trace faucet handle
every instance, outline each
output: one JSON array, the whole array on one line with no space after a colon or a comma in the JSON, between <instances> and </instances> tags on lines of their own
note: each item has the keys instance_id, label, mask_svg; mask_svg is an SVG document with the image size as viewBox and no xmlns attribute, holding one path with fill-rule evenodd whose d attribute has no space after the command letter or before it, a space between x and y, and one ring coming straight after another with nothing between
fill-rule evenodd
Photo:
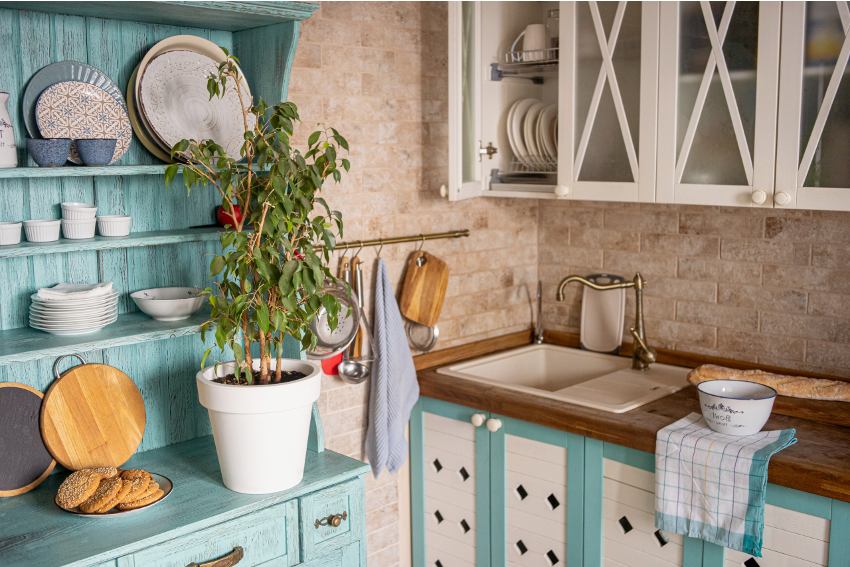
<instances>
[{"instance_id":1,"label":"faucet handle","mask_svg":"<svg viewBox=\"0 0 850 567\"><path fill-rule=\"evenodd\" d=\"M644 339L637 331L634 327L630 327L629 331L634 339L638 346L636 349L639 358L646 364L650 364L656 361L656 351L652 348L648 346Z\"/></svg>"}]
</instances>

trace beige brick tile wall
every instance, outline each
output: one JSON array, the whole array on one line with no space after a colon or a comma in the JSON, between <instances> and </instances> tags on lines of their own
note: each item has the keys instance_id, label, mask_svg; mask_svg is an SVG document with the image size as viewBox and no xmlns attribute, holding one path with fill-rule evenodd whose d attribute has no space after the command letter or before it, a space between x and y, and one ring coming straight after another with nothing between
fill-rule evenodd
<instances>
[{"instance_id":1,"label":"beige brick tile wall","mask_svg":"<svg viewBox=\"0 0 850 567\"><path fill-rule=\"evenodd\" d=\"M291 79L290 98L298 104L303 121L302 138L316 125L336 126L350 142L352 171L339 186L329 185L326 194L331 206L343 211L346 240L470 228L472 236L462 240L429 242L424 248L448 262L451 276L440 323L440 348L528 328L530 321L527 286L533 287L537 279L537 204L527 201L472 201L452 205L439 197L439 186L447 181L447 5L439 3L322 3L319 12L304 24ZM367 385L347 386L335 378L326 378L320 404L329 448L362 459L368 395ZM370 566L396 565L399 561L398 513L398 487L395 477L386 473L367 481L368 562ZM399 285L405 259L417 245L386 247L382 252L394 283ZM371 282L375 249L362 252Z\"/></svg>"},{"instance_id":2,"label":"beige brick tile wall","mask_svg":"<svg viewBox=\"0 0 850 567\"><path fill-rule=\"evenodd\" d=\"M653 345L850 377L850 213L659 205L559 202L539 209L539 273L544 281L546 298L544 320L548 328L578 332L581 289L569 288L565 304L553 301L559 278L570 273L586 274L603 270L629 277L638 269L649 279L645 300L648 335ZM632 324L632 298L629 294L626 326Z\"/></svg>"}]
</instances>

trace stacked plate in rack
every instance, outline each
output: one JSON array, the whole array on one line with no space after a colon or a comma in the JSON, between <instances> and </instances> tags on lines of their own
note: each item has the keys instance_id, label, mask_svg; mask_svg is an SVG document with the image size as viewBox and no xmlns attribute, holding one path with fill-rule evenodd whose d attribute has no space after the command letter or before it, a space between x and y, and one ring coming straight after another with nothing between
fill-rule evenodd
<instances>
[{"instance_id":1,"label":"stacked plate in rack","mask_svg":"<svg viewBox=\"0 0 850 567\"><path fill-rule=\"evenodd\" d=\"M119 294L113 290L111 283L90 285L59 284L51 288L43 288L31 296L32 301L29 320L31 327L56 335L77 335L95 332L117 320L118 302Z\"/></svg>"},{"instance_id":2,"label":"stacked plate in rack","mask_svg":"<svg viewBox=\"0 0 850 567\"><path fill-rule=\"evenodd\" d=\"M533 98L523 98L514 102L509 109L506 122L507 137L516 161L514 169L518 171L541 172L557 171L558 108L556 104L548 104Z\"/></svg>"}]
</instances>

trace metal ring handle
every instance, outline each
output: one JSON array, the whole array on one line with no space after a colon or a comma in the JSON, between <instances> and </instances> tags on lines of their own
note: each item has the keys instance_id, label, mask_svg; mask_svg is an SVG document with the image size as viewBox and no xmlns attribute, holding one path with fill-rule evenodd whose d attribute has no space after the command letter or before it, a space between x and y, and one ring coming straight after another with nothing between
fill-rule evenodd
<instances>
[{"instance_id":1,"label":"metal ring handle","mask_svg":"<svg viewBox=\"0 0 850 567\"><path fill-rule=\"evenodd\" d=\"M322 526L326 525L335 528L341 525L342 521L347 520L348 516L347 511L344 511L340 514L333 514L323 518L315 520L314 526L317 529Z\"/></svg>"},{"instance_id":2,"label":"metal ring handle","mask_svg":"<svg viewBox=\"0 0 850 567\"><path fill-rule=\"evenodd\" d=\"M240 546L236 546L230 553L216 560L204 563L200 563L192 562L185 567L231 567L241 561L244 556L244 549Z\"/></svg>"},{"instance_id":3,"label":"metal ring handle","mask_svg":"<svg viewBox=\"0 0 850 567\"><path fill-rule=\"evenodd\" d=\"M73 357L77 359L82 365L86 364L85 360L81 356L77 354L69 354L60 356L56 359L53 365L53 372L56 379L58 379L61 377L59 373L58 367L60 362L66 358Z\"/></svg>"}]
</instances>

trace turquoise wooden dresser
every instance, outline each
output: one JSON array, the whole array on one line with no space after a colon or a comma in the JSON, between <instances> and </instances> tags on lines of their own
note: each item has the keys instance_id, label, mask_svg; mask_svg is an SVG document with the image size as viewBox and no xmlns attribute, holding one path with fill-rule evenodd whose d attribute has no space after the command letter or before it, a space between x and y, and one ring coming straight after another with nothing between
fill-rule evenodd
<instances>
[{"instance_id":1,"label":"turquoise wooden dresser","mask_svg":"<svg viewBox=\"0 0 850 567\"><path fill-rule=\"evenodd\" d=\"M137 312L128 293L157 286L206 286L209 258L219 245L213 210L218 200L212 192L165 189L164 167L135 140L119 163L106 167L38 168L25 153L25 130L20 101L26 82L39 69L52 62L77 59L101 69L124 89L138 61L153 44L175 34L192 34L207 38L237 54L254 95L273 103L285 99L301 21L310 17L318 5L305 2L229 2L169 1L159 2L3 2L0 15L0 90L9 92L21 168L0 169L0 222L59 217L59 204L64 201L94 202L100 214L127 214L133 217L133 233L126 239L65 240L0 248L0 381L23 382L44 391L52 380L51 365L58 355L81 352L87 361L115 365L133 378L144 396L148 424L139 452L130 463L169 476L176 486L167 500L149 510L120 519L85 519L62 512L52 502L61 472L30 493L0 501L0 565L38 567L59 565L136 566L183 566L243 554L239 566L305 565L352 566L365 564L363 476L368 470L363 463L322 449L321 430L317 415L303 483L288 491L264 496L239 495L223 488L205 410L198 404L194 381L204 347L197 336L203 313L186 321L161 323ZM58 338L27 327L30 296L37 288L61 282L89 283L110 280L122 294L118 321L96 334ZM292 344L285 355L299 357L298 347Z\"/></svg>"}]
</instances>

